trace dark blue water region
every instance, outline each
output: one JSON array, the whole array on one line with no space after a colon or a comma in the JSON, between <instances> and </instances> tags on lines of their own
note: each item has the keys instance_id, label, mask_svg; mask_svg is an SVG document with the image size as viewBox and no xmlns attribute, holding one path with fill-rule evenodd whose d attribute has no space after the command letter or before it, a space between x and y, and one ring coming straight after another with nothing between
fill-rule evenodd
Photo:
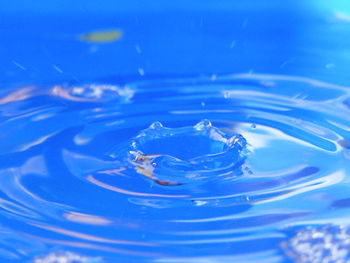
<instances>
[{"instance_id":1,"label":"dark blue water region","mask_svg":"<svg viewBox=\"0 0 350 263\"><path fill-rule=\"evenodd\" d=\"M2 6L0 21L0 83L7 83L32 81L36 83L55 80L74 80L83 81L106 77L139 78L170 76L176 77L221 74L230 74L236 72L263 72L271 74L289 74L315 78L345 84L347 80L349 38L346 37L349 30L349 15L350 9L346 1L289 1L245 1L241 3L205 1L178 2L174 3L158 1L131 1L127 3L119 1L73 1L37 1L33 4L17 0ZM107 29L122 29L123 35L120 40L109 43L89 43L78 40L80 34Z\"/></svg>"}]
</instances>

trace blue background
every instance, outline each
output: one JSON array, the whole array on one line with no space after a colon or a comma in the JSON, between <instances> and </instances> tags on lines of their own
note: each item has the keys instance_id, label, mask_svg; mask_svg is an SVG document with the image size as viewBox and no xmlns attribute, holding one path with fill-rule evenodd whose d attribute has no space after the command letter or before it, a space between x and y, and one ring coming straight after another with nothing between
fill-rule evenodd
<instances>
[{"instance_id":1,"label":"blue background","mask_svg":"<svg viewBox=\"0 0 350 263\"><path fill-rule=\"evenodd\" d=\"M81 81L114 78L143 78L159 76L194 76L243 72L250 72L298 75L345 83L348 70L346 66L350 57L350 38L343 37L350 29L350 22L334 22L334 13L340 11L346 13L350 11L350 5L345 1L294 0L278 1L182 1L107 1L22 1L16 0L7 2L0 7L0 83L27 82L39 83L49 81L74 80ZM122 39L116 42L100 44L77 41L79 34L106 29L121 29L124 33ZM143 77L139 75L140 68L146 73Z\"/></svg>"}]
</instances>

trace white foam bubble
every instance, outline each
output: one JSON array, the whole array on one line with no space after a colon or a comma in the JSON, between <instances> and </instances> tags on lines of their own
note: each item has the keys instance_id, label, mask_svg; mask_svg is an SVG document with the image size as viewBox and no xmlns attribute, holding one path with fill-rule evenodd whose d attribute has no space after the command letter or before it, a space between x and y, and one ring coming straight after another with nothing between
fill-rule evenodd
<instances>
[{"instance_id":1,"label":"white foam bubble","mask_svg":"<svg viewBox=\"0 0 350 263\"><path fill-rule=\"evenodd\" d=\"M339 226L325 225L327 226L315 227L308 227L300 230L290 239L282 244L282 246L286 254L297 262L304 263L350 263L350 228L347 226Z\"/></svg>"}]
</instances>

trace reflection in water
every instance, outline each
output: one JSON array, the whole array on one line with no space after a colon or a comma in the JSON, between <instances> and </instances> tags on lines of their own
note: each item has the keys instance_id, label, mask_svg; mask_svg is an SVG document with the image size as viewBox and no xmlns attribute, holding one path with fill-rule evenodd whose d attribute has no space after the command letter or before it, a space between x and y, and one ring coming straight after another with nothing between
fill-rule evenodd
<instances>
[{"instance_id":1,"label":"reflection in water","mask_svg":"<svg viewBox=\"0 0 350 263\"><path fill-rule=\"evenodd\" d=\"M85 224L98 225L108 225L112 223L111 221L102 217L98 216L81 213L71 211L66 213L63 216L68 220L73 222L77 222Z\"/></svg>"},{"instance_id":2,"label":"reflection in water","mask_svg":"<svg viewBox=\"0 0 350 263\"><path fill-rule=\"evenodd\" d=\"M28 86L30 87L26 87L17 89L9 94L5 95L4 97L0 98L0 104L4 104L19 101L24 100L31 97L33 95L32 92L35 88L35 86Z\"/></svg>"},{"instance_id":3,"label":"reflection in water","mask_svg":"<svg viewBox=\"0 0 350 263\"><path fill-rule=\"evenodd\" d=\"M84 240L92 241L101 243L116 244L128 244L146 246L154 246L154 244L142 242L133 242L125 240L120 240L103 238L87 234L69 230L56 227L49 226L37 224L31 224L39 228L65 235Z\"/></svg>"}]
</instances>

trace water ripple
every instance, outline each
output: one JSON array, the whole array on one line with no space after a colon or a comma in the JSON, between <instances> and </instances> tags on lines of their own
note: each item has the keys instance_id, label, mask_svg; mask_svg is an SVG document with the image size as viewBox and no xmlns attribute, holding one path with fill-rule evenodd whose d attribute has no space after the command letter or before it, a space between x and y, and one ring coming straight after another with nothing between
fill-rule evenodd
<instances>
[{"instance_id":1,"label":"water ripple","mask_svg":"<svg viewBox=\"0 0 350 263\"><path fill-rule=\"evenodd\" d=\"M322 262L310 255L308 247L315 257L327 253L333 227L308 229L310 222L342 220L346 222L349 215L349 147L350 143L349 88L300 77L251 74L241 74L215 78L164 79L130 83L84 83L71 85L9 87L2 89L0 100L0 219L1 223L0 256L15 262L52 262L69 258L84 262L161 262L251 262L258 258L263 262L288 262L288 257L301 262ZM311 233L322 233L323 241L314 246ZM284 231L290 225L304 226L303 230ZM341 260L348 260L348 254L337 252ZM330 244L341 248L343 240Z\"/></svg>"}]
</instances>

